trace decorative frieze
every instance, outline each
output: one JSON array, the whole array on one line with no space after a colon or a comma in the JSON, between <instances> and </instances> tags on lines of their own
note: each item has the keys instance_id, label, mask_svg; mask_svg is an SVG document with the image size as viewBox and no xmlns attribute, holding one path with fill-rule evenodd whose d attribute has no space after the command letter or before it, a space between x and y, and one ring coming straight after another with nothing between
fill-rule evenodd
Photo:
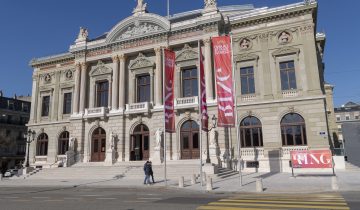
<instances>
[{"instance_id":1,"label":"decorative frieze","mask_svg":"<svg viewBox=\"0 0 360 210\"><path fill-rule=\"evenodd\" d=\"M198 59L198 52L193 49L190 45L186 44L185 44L183 49L179 52L177 53L176 58L176 62L178 62L190 60Z\"/></svg>"},{"instance_id":2,"label":"decorative frieze","mask_svg":"<svg viewBox=\"0 0 360 210\"><path fill-rule=\"evenodd\" d=\"M103 50L99 50L87 52L86 56L88 57L92 57L102 55L108 54L112 53L112 50L110 49L101 49Z\"/></svg>"},{"instance_id":3,"label":"decorative frieze","mask_svg":"<svg viewBox=\"0 0 360 210\"><path fill-rule=\"evenodd\" d=\"M131 70L139 69L144 68L150 67L153 68L155 64L154 63L153 61L147 58L144 54L140 53L139 53L138 57L134 60L130 61L129 68Z\"/></svg>"},{"instance_id":4,"label":"decorative frieze","mask_svg":"<svg viewBox=\"0 0 360 210\"><path fill-rule=\"evenodd\" d=\"M112 72L112 68L111 68L107 66L106 66L100 59L94 69L90 71L90 76L95 76L107 74L111 74Z\"/></svg>"}]
</instances>

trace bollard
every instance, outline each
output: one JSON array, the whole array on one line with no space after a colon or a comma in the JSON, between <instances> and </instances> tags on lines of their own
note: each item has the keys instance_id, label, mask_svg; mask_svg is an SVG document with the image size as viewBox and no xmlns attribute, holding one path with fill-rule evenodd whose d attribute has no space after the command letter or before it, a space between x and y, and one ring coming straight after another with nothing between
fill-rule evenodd
<instances>
[{"instance_id":1,"label":"bollard","mask_svg":"<svg viewBox=\"0 0 360 210\"><path fill-rule=\"evenodd\" d=\"M211 177L207 177L206 188L207 191L212 191L213 190L212 179Z\"/></svg>"},{"instance_id":2,"label":"bollard","mask_svg":"<svg viewBox=\"0 0 360 210\"><path fill-rule=\"evenodd\" d=\"M0 181L1 181L3 177L2 173L0 173Z\"/></svg>"},{"instance_id":3,"label":"bollard","mask_svg":"<svg viewBox=\"0 0 360 210\"><path fill-rule=\"evenodd\" d=\"M202 177L203 181L202 179L203 183L206 183L206 173L204 172L202 172Z\"/></svg>"},{"instance_id":4,"label":"bollard","mask_svg":"<svg viewBox=\"0 0 360 210\"><path fill-rule=\"evenodd\" d=\"M182 176L180 177L179 178L179 188L184 188L184 177Z\"/></svg>"},{"instance_id":5,"label":"bollard","mask_svg":"<svg viewBox=\"0 0 360 210\"><path fill-rule=\"evenodd\" d=\"M263 187L262 178L258 178L257 180L256 178L256 192L263 192Z\"/></svg>"},{"instance_id":6,"label":"bollard","mask_svg":"<svg viewBox=\"0 0 360 210\"><path fill-rule=\"evenodd\" d=\"M196 174L193 174L191 178L191 183L192 185L196 184Z\"/></svg>"},{"instance_id":7,"label":"bollard","mask_svg":"<svg viewBox=\"0 0 360 210\"><path fill-rule=\"evenodd\" d=\"M338 181L336 176L332 176L331 184L332 190L336 191L340 189L339 188Z\"/></svg>"}]
</instances>

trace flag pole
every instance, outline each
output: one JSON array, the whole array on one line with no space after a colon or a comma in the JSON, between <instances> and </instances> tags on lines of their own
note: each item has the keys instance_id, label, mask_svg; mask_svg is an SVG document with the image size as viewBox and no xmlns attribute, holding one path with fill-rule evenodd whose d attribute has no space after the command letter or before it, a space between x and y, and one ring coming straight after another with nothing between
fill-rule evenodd
<instances>
[{"instance_id":1,"label":"flag pole","mask_svg":"<svg viewBox=\"0 0 360 210\"><path fill-rule=\"evenodd\" d=\"M200 133L199 137L200 143L200 181L201 187L203 186L203 182L202 163L202 152L203 148L202 143L202 111L201 102L202 98L201 93L201 73L200 75L201 69L201 57L199 56L202 56L200 42L200 40L198 40L198 60L199 64L198 71L198 103L199 115Z\"/></svg>"},{"instance_id":2,"label":"flag pole","mask_svg":"<svg viewBox=\"0 0 360 210\"><path fill-rule=\"evenodd\" d=\"M236 89L237 91L236 84L236 79L234 59L233 46L233 37L231 32L230 31L231 45L231 59L232 65L233 81L234 91L235 107L235 121L236 135L238 154L238 162L239 178L240 186L242 186L242 177L241 160L241 145L239 133L238 119L237 102L237 98Z\"/></svg>"},{"instance_id":3,"label":"flag pole","mask_svg":"<svg viewBox=\"0 0 360 210\"><path fill-rule=\"evenodd\" d=\"M169 0L167 0L167 17L170 18L170 4Z\"/></svg>"},{"instance_id":4,"label":"flag pole","mask_svg":"<svg viewBox=\"0 0 360 210\"><path fill-rule=\"evenodd\" d=\"M166 119L165 110L166 105L165 102L165 69L165 57L164 48L162 49L163 59L163 105L164 109L163 110L164 118L164 122L163 126L164 130L164 147L163 151L164 167L164 181L166 187L167 185L167 178L166 155L166 124L165 117Z\"/></svg>"}]
</instances>

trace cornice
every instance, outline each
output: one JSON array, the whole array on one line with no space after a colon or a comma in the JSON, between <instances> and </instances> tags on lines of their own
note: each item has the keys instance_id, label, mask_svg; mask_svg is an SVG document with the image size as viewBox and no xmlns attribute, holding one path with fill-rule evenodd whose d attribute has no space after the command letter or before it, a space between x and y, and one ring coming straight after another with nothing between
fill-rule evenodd
<instances>
[{"instance_id":1,"label":"cornice","mask_svg":"<svg viewBox=\"0 0 360 210\"><path fill-rule=\"evenodd\" d=\"M65 53L63 54L56 55L45 57L39 58L35 58L30 61L29 65L34 68L39 67L41 67L49 65L59 64L64 62L69 61L75 60L75 55L71 53Z\"/></svg>"}]
</instances>

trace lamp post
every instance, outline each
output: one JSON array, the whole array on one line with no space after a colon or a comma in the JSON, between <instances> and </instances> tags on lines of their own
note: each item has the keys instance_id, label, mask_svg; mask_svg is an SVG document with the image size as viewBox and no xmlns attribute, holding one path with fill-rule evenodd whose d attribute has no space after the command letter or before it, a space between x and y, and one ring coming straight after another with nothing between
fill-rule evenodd
<instances>
[{"instance_id":1,"label":"lamp post","mask_svg":"<svg viewBox=\"0 0 360 210\"><path fill-rule=\"evenodd\" d=\"M217 119L215 115L213 115L212 120L212 124L211 128L207 130L206 134L206 138L207 144L206 143L207 149L206 147L207 151L207 155L206 162L207 164L211 163L210 159L209 150L209 139L208 135L209 137L208 133L214 128L216 128L217 123Z\"/></svg>"},{"instance_id":2,"label":"lamp post","mask_svg":"<svg viewBox=\"0 0 360 210\"><path fill-rule=\"evenodd\" d=\"M27 154L25 167L29 167L29 151L30 143L34 141L36 133L34 130L32 131L29 129L27 133L24 134L24 138L26 139L27 147Z\"/></svg>"}]
</instances>

